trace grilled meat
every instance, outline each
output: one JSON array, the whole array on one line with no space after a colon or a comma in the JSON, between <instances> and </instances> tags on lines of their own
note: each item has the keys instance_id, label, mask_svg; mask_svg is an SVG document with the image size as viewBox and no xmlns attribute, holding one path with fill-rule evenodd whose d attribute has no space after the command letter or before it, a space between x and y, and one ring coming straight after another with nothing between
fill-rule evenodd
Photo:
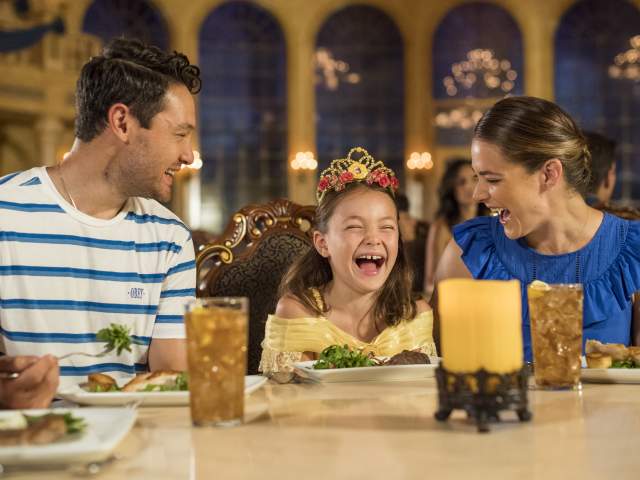
<instances>
[{"instance_id":1,"label":"grilled meat","mask_svg":"<svg viewBox=\"0 0 640 480\"><path fill-rule=\"evenodd\" d=\"M383 365L401 365L424 364L431 364L429 356L421 352L405 350L393 356L386 361Z\"/></svg>"}]
</instances>

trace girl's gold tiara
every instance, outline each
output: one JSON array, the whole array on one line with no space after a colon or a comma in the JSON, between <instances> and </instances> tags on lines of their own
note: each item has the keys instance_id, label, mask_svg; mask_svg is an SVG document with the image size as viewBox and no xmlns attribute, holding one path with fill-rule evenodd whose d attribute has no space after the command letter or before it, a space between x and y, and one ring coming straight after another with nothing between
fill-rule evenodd
<instances>
[{"instance_id":1,"label":"girl's gold tiara","mask_svg":"<svg viewBox=\"0 0 640 480\"><path fill-rule=\"evenodd\" d=\"M376 184L383 188L389 189L390 193L394 195L399 186L399 181L392 170L384 165L383 161L375 160L363 147L355 147L350 150L346 158L338 159L333 160L328 168L321 173L316 193L317 201L321 202L326 192L330 190L340 191L344 189L347 184L355 182L364 182L369 185ZM356 159L351 156L357 153L362 155Z\"/></svg>"}]
</instances>

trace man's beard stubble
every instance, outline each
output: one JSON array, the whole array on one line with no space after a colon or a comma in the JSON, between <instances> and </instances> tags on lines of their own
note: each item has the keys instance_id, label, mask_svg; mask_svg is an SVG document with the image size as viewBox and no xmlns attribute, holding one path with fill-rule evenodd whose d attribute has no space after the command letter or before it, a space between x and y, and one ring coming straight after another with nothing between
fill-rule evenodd
<instances>
[{"instance_id":1,"label":"man's beard stubble","mask_svg":"<svg viewBox=\"0 0 640 480\"><path fill-rule=\"evenodd\" d=\"M171 198L170 194L167 196L162 193L158 187L160 180L154 175L157 168L153 160L149 158L150 154L147 139L141 139L139 145L132 147L128 155L116 164L113 173L113 180L122 194L128 197L138 197L154 199L162 203L168 202Z\"/></svg>"}]
</instances>

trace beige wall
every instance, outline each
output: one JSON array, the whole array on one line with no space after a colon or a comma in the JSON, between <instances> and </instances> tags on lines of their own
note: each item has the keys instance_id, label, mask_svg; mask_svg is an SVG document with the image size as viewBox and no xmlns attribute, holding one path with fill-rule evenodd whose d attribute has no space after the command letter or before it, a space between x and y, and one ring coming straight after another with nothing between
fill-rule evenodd
<instances>
[{"instance_id":1,"label":"beige wall","mask_svg":"<svg viewBox=\"0 0 640 480\"><path fill-rule=\"evenodd\" d=\"M454 154L465 154L464 149L439 148L435 143L431 77L432 37L439 23L452 8L464 4L465 0L254 0L275 17L283 29L287 48L288 121L288 162L296 151L315 150L315 96L311 58L317 33L326 19L337 10L352 4L367 4L380 8L395 22L405 42L405 134L406 156L413 151L432 151L435 164L432 170L418 178L410 177L422 190L422 217L430 218L436 206L435 193L444 160ZM24 59L10 65L0 55L0 67L3 73L0 83L0 119L20 114L21 121L13 125L0 121L0 174L15 168L17 152L30 157L23 160L25 165L53 162L67 146L72 130L73 107L72 103L73 87L81 61L70 64L62 59L43 60L59 42L63 50L81 60L97 49L95 40L79 32L83 16L91 0L59 0L67 5L66 12L68 32L64 41L47 40L35 49L33 55L40 56L40 62L25 63ZM525 65L525 86L527 94L553 99L553 37L560 17L576 0L490 0L508 10L522 30ZM203 20L223 0L153 0L167 21L172 47L184 52L197 63L198 35ZM314 175L301 176L289 168L289 198L300 203L313 203ZM640 7L640 0L632 0Z\"/></svg>"}]
</instances>

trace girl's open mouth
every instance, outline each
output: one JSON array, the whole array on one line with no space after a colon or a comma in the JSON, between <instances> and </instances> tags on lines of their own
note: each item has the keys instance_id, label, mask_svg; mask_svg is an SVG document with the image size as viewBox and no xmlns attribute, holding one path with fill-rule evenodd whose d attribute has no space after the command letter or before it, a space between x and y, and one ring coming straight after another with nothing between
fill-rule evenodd
<instances>
[{"instance_id":1,"label":"girl's open mouth","mask_svg":"<svg viewBox=\"0 0 640 480\"><path fill-rule=\"evenodd\" d=\"M355 259L355 262L362 273L369 276L373 276L377 275L385 260L382 256L376 255L361 255Z\"/></svg>"}]
</instances>

